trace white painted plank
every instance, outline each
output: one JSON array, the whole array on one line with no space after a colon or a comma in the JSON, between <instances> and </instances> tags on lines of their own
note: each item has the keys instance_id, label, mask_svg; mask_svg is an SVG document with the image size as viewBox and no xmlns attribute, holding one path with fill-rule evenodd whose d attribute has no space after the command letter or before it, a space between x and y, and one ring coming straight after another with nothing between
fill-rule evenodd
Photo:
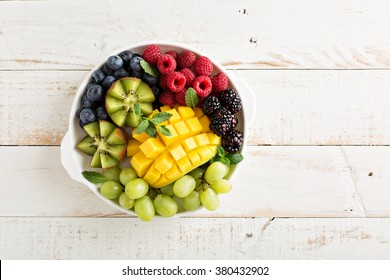
<instances>
[{"instance_id":1,"label":"white painted plank","mask_svg":"<svg viewBox=\"0 0 390 280\"><path fill-rule=\"evenodd\" d=\"M390 145L390 96L390 71L386 70L347 71L323 70L286 70L282 71L264 70L245 71L239 70L232 72L244 79L255 92L257 113L249 131L249 144L255 145ZM0 145L58 145L67 129L70 108L77 89L87 72L83 71L2 71L0 78Z\"/></svg>"},{"instance_id":2,"label":"white painted plank","mask_svg":"<svg viewBox=\"0 0 390 280\"><path fill-rule=\"evenodd\" d=\"M138 41L161 39L186 43L205 51L230 68L386 68L390 67L390 17L390 6L386 0L365 1L361 0L332 1L308 0L289 1L285 0L269 1L230 1L215 0L187 1L167 0L162 6L158 0L137 3L137 9L130 1L89 1L0 2L0 69L89 69L114 50Z\"/></svg>"},{"instance_id":3,"label":"white painted plank","mask_svg":"<svg viewBox=\"0 0 390 280\"><path fill-rule=\"evenodd\" d=\"M0 259L7 259L386 259L390 258L390 219L268 219L264 218L246 219L223 218L219 219L178 219L145 223L135 219L117 218L113 219L107 218L59 218L55 219L41 218L0 218Z\"/></svg>"},{"instance_id":4,"label":"white painted plank","mask_svg":"<svg viewBox=\"0 0 390 280\"><path fill-rule=\"evenodd\" d=\"M367 217L390 217L390 205L386 200L390 195L388 175L385 167L390 165L390 147L368 147L345 148L344 154L339 147L291 146L259 147L249 146L247 153L233 184L232 192L222 196L220 208L213 213L205 210L185 215L195 217ZM2 180L0 191L0 216L81 217L128 216L108 206L91 192L86 186L72 181L60 164L59 147L0 147L0 176ZM374 176L366 178L368 172L374 172ZM375 183L375 189L371 187Z\"/></svg>"}]
</instances>

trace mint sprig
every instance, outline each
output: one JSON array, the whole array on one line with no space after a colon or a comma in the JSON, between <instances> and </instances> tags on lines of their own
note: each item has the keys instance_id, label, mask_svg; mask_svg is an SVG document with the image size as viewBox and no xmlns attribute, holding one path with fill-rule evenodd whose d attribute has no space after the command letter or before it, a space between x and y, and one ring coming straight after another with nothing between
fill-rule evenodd
<instances>
[{"instance_id":1,"label":"mint sprig","mask_svg":"<svg viewBox=\"0 0 390 280\"><path fill-rule=\"evenodd\" d=\"M195 90L191 87L189 87L186 92L185 97L185 102L188 107L196 108L194 107L198 104L199 100L198 96Z\"/></svg>"},{"instance_id":2,"label":"mint sprig","mask_svg":"<svg viewBox=\"0 0 390 280\"><path fill-rule=\"evenodd\" d=\"M233 154L226 153L225 149L221 146L218 146L217 149L217 153L215 157L210 160L211 163L217 161L224 163L226 165L230 165L230 164L234 165L237 164L243 160L243 156L239 153L238 152Z\"/></svg>"},{"instance_id":3,"label":"mint sprig","mask_svg":"<svg viewBox=\"0 0 390 280\"><path fill-rule=\"evenodd\" d=\"M173 115L167 112L161 112L154 114L151 119L142 116L140 124L138 126L135 131L136 134L140 134L144 132L151 137L155 138L157 134L157 129L162 134L166 136L172 136L171 132L166 126L161 124L163 123L169 119Z\"/></svg>"},{"instance_id":4,"label":"mint sprig","mask_svg":"<svg viewBox=\"0 0 390 280\"><path fill-rule=\"evenodd\" d=\"M144 60L141 60L140 63L140 65L146 73L154 77L158 76L159 74L156 68L152 67L149 63Z\"/></svg>"},{"instance_id":5,"label":"mint sprig","mask_svg":"<svg viewBox=\"0 0 390 280\"><path fill-rule=\"evenodd\" d=\"M107 178L102 174L97 172L91 171L83 171L82 174L85 179L94 184L98 184L107 181Z\"/></svg>"}]
</instances>

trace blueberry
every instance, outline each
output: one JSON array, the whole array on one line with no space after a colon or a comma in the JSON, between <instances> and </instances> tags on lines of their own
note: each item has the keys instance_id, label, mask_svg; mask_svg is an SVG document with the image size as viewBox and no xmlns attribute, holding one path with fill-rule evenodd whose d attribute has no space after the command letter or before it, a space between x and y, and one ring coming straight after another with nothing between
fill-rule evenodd
<instances>
[{"instance_id":1,"label":"blueberry","mask_svg":"<svg viewBox=\"0 0 390 280\"><path fill-rule=\"evenodd\" d=\"M92 101L88 99L87 94L84 94L81 99L81 104L83 108L94 108L95 106L94 102L92 102Z\"/></svg>"},{"instance_id":2,"label":"blueberry","mask_svg":"<svg viewBox=\"0 0 390 280\"><path fill-rule=\"evenodd\" d=\"M116 79L114 78L116 77L110 76L106 76L102 83L102 85L104 89L108 89Z\"/></svg>"},{"instance_id":3,"label":"blueberry","mask_svg":"<svg viewBox=\"0 0 390 280\"><path fill-rule=\"evenodd\" d=\"M113 70L110 69L107 65L107 63L105 63L102 68L102 70L106 76L112 75L113 74Z\"/></svg>"},{"instance_id":4,"label":"blueberry","mask_svg":"<svg viewBox=\"0 0 390 280\"><path fill-rule=\"evenodd\" d=\"M80 113L81 109L79 109L81 108L77 109L76 114L77 117L80 117Z\"/></svg>"},{"instance_id":5,"label":"blueberry","mask_svg":"<svg viewBox=\"0 0 390 280\"><path fill-rule=\"evenodd\" d=\"M108 119L108 115L106 111L105 107L101 106L96 109L96 116L98 120L106 120Z\"/></svg>"},{"instance_id":6,"label":"blueberry","mask_svg":"<svg viewBox=\"0 0 390 280\"><path fill-rule=\"evenodd\" d=\"M129 74L125 69L121 68L121 69L115 71L114 73L114 77L117 79L123 78L124 77L128 77L129 75Z\"/></svg>"},{"instance_id":7,"label":"blueberry","mask_svg":"<svg viewBox=\"0 0 390 280\"><path fill-rule=\"evenodd\" d=\"M144 60L143 59L143 58L137 55L134 55L130 61L130 69L133 70L137 71L141 71L143 70L140 64L140 61Z\"/></svg>"},{"instance_id":8,"label":"blueberry","mask_svg":"<svg viewBox=\"0 0 390 280\"><path fill-rule=\"evenodd\" d=\"M88 91L91 86L95 85L95 83L93 82L89 82L91 83L88 83L86 87L86 91Z\"/></svg>"},{"instance_id":9,"label":"blueberry","mask_svg":"<svg viewBox=\"0 0 390 280\"><path fill-rule=\"evenodd\" d=\"M121 57L117 55L113 56L111 56L107 59L107 63L106 63L109 68L113 70L117 70L123 67L123 61Z\"/></svg>"},{"instance_id":10,"label":"blueberry","mask_svg":"<svg viewBox=\"0 0 390 280\"><path fill-rule=\"evenodd\" d=\"M88 108L83 108L80 113L80 121L84 123L85 124L91 123L95 121L96 121L96 117L94 111L92 109Z\"/></svg>"},{"instance_id":11,"label":"blueberry","mask_svg":"<svg viewBox=\"0 0 390 280\"><path fill-rule=\"evenodd\" d=\"M143 72L141 71L130 70L130 77L141 78L142 78Z\"/></svg>"},{"instance_id":12,"label":"blueberry","mask_svg":"<svg viewBox=\"0 0 390 280\"><path fill-rule=\"evenodd\" d=\"M95 103L100 102L104 99L104 94L103 89L101 86L97 85L92 85L88 90L86 95L88 99L89 100Z\"/></svg>"},{"instance_id":13,"label":"blueberry","mask_svg":"<svg viewBox=\"0 0 390 280\"><path fill-rule=\"evenodd\" d=\"M98 83L96 84L101 84L101 83L105 77L105 75L103 71L99 69L97 70L95 70L92 74L92 78L93 82Z\"/></svg>"},{"instance_id":14,"label":"blueberry","mask_svg":"<svg viewBox=\"0 0 390 280\"><path fill-rule=\"evenodd\" d=\"M158 98L161 92L161 89L160 88L156 86L152 86L151 89L155 97L155 100L158 100Z\"/></svg>"},{"instance_id":15,"label":"blueberry","mask_svg":"<svg viewBox=\"0 0 390 280\"><path fill-rule=\"evenodd\" d=\"M129 64L130 61L133 56L133 53L131 51L127 50L128 51L124 51L118 55L122 58L122 60L125 62L123 63Z\"/></svg>"},{"instance_id":16,"label":"blueberry","mask_svg":"<svg viewBox=\"0 0 390 280\"><path fill-rule=\"evenodd\" d=\"M145 72L144 74L143 72L142 80L150 86L152 86L157 85L158 81L158 76L155 76L155 77Z\"/></svg>"}]
</instances>

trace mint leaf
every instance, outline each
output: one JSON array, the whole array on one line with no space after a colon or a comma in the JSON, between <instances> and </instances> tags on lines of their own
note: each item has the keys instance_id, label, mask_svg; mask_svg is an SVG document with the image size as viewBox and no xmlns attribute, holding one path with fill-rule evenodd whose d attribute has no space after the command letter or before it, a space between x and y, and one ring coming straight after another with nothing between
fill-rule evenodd
<instances>
[{"instance_id":1,"label":"mint leaf","mask_svg":"<svg viewBox=\"0 0 390 280\"><path fill-rule=\"evenodd\" d=\"M172 115L171 113L163 112L159 112L161 113L157 113L152 116L152 122L156 124L161 123L168 120L168 119L173 116Z\"/></svg>"},{"instance_id":2,"label":"mint leaf","mask_svg":"<svg viewBox=\"0 0 390 280\"><path fill-rule=\"evenodd\" d=\"M219 155L221 157L225 157L226 153L223 147L222 146L218 146L217 149L217 155Z\"/></svg>"},{"instance_id":3,"label":"mint leaf","mask_svg":"<svg viewBox=\"0 0 390 280\"><path fill-rule=\"evenodd\" d=\"M189 87L186 92L185 97L185 101L186 105L193 108L198 104L199 100L198 96L195 90L191 87Z\"/></svg>"},{"instance_id":4,"label":"mint leaf","mask_svg":"<svg viewBox=\"0 0 390 280\"><path fill-rule=\"evenodd\" d=\"M98 184L107 181L107 180L104 176L104 175L97 172L91 171L83 171L82 174L85 179L94 184Z\"/></svg>"},{"instance_id":5,"label":"mint leaf","mask_svg":"<svg viewBox=\"0 0 390 280\"><path fill-rule=\"evenodd\" d=\"M140 134L144 131L149 127L149 121L146 119L145 119L141 121L135 131L135 134Z\"/></svg>"},{"instance_id":6,"label":"mint leaf","mask_svg":"<svg viewBox=\"0 0 390 280\"><path fill-rule=\"evenodd\" d=\"M158 76L158 71L147 62L145 60L141 60L140 63L141 66L146 73L154 77Z\"/></svg>"},{"instance_id":7,"label":"mint leaf","mask_svg":"<svg viewBox=\"0 0 390 280\"><path fill-rule=\"evenodd\" d=\"M134 107L134 111L136 115L141 116L141 112L140 105L137 103L135 103L133 109Z\"/></svg>"},{"instance_id":8,"label":"mint leaf","mask_svg":"<svg viewBox=\"0 0 390 280\"><path fill-rule=\"evenodd\" d=\"M216 161L219 161L228 166L229 166L230 162L228 158L224 157L220 158Z\"/></svg>"},{"instance_id":9,"label":"mint leaf","mask_svg":"<svg viewBox=\"0 0 390 280\"><path fill-rule=\"evenodd\" d=\"M158 128L161 134L162 134L166 136L172 136L172 134L168 128L165 127L167 126L161 125L163 126L159 126Z\"/></svg>"},{"instance_id":10,"label":"mint leaf","mask_svg":"<svg viewBox=\"0 0 390 280\"><path fill-rule=\"evenodd\" d=\"M230 163L233 164L237 164L243 160L243 156L239 153L234 153L236 154L230 154L226 155L226 158L229 159Z\"/></svg>"},{"instance_id":11,"label":"mint leaf","mask_svg":"<svg viewBox=\"0 0 390 280\"><path fill-rule=\"evenodd\" d=\"M156 138L157 134L156 129L154 125L150 125L145 129L145 133L149 135L150 137L155 138Z\"/></svg>"}]
</instances>

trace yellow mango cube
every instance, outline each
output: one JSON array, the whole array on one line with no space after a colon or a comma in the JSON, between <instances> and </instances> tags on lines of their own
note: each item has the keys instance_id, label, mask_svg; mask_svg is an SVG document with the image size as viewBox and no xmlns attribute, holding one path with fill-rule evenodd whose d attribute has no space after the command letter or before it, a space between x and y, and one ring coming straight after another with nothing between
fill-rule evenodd
<instances>
[{"instance_id":1,"label":"yellow mango cube","mask_svg":"<svg viewBox=\"0 0 390 280\"><path fill-rule=\"evenodd\" d=\"M169 151L175 161L177 161L181 159L182 157L186 156L186 152L184 150L181 145L177 145L173 147L169 150Z\"/></svg>"},{"instance_id":2,"label":"yellow mango cube","mask_svg":"<svg viewBox=\"0 0 390 280\"><path fill-rule=\"evenodd\" d=\"M160 156L155 162L155 168L163 174L165 173L172 167L173 163L174 160L169 152L166 152Z\"/></svg>"},{"instance_id":3,"label":"yellow mango cube","mask_svg":"<svg viewBox=\"0 0 390 280\"><path fill-rule=\"evenodd\" d=\"M184 149L187 153L192 150L196 148L197 146L196 141L195 143L194 137L189 137L191 138L188 138L182 141L181 144Z\"/></svg>"},{"instance_id":4,"label":"yellow mango cube","mask_svg":"<svg viewBox=\"0 0 390 280\"><path fill-rule=\"evenodd\" d=\"M171 182L172 181L168 179L165 175L161 175L160 179L156 182L153 185L153 187L157 188L161 188L170 184Z\"/></svg>"},{"instance_id":5,"label":"yellow mango cube","mask_svg":"<svg viewBox=\"0 0 390 280\"><path fill-rule=\"evenodd\" d=\"M194 118L186 119L185 122L190 131L190 134L193 135L199 134L202 130L203 128L197 117L192 117Z\"/></svg>"},{"instance_id":6,"label":"yellow mango cube","mask_svg":"<svg viewBox=\"0 0 390 280\"><path fill-rule=\"evenodd\" d=\"M166 173L166 177L170 180L173 181L179 178L184 175L180 170L177 164L174 164L170 170Z\"/></svg>"},{"instance_id":7,"label":"yellow mango cube","mask_svg":"<svg viewBox=\"0 0 390 280\"><path fill-rule=\"evenodd\" d=\"M185 156L178 161L177 160L177 164L179 168L183 174L183 175L189 172L193 167L188 157Z\"/></svg>"},{"instance_id":8,"label":"yellow mango cube","mask_svg":"<svg viewBox=\"0 0 390 280\"><path fill-rule=\"evenodd\" d=\"M153 167L149 168L145 175L143 179L151 185L155 183L161 176L161 174L156 168L152 166Z\"/></svg>"},{"instance_id":9,"label":"yellow mango cube","mask_svg":"<svg viewBox=\"0 0 390 280\"><path fill-rule=\"evenodd\" d=\"M152 115L156 115L155 114L160 112L158 111L160 110L157 109L153 110L153 112L147 117L150 119L154 116Z\"/></svg>"},{"instance_id":10,"label":"yellow mango cube","mask_svg":"<svg viewBox=\"0 0 390 280\"><path fill-rule=\"evenodd\" d=\"M144 142L148 139L151 137L148 135L144 132L143 132L140 134L136 134L135 131L136 129L133 128L132 131L132 137L137 140L143 143Z\"/></svg>"},{"instance_id":11,"label":"yellow mango cube","mask_svg":"<svg viewBox=\"0 0 390 280\"><path fill-rule=\"evenodd\" d=\"M163 105L165 106L160 107L160 111L163 112L173 109L169 106L167 105Z\"/></svg>"},{"instance_id":12,"label":"yellow mango cube","mask_svg":"<svg viewBox=\"0 0 390 280\"><path fill-rule=\"evenodd\" d=\"M185 106L179 106L177 109L177 111L180 116L182 120L191 118L195 117L195 113L193 109L189 107Z\"/></svg>"},{"instance_id":13,"label":"yellow mango cube","mask_svg":"<svg viewBox=\"0 0 390 280\"><path fill-rule=\"evenodd\" d=\"M151 158L155 158L165 150L165 146L162 143L158 138L149 138L143 143L139 146L140 150L144 153L146 157Z\"/></svg>"},{"instance_id":14,"label":"yellow mango cube","mask_svg":"<svg viewBox=\"0 0 390 280\"><path fill-rule=\"evenodd\" d=\"M201 160L199 155L196 150L193 150L191 151L187 154L189 159L190 159L191 163L193 167L198 166L201 164Z\"/></svg>"},{"instance_id":15,"label":"yellow mango cube","mask_svg":"<svg viewBox=\"0 0 390 280\"><path fill-rule=\"evenodd\" d=\"M131 157L132 156L139 152L139 147L141 144L142 143L135 139L131 139L128 141L127 150L127 156Z\"/></svg>"},{"instance_id":16,"label":"yellow mango cube","mask_svg":"<svg viewBox=\"0 0 390 280\"><path fill-rule=\"evenodd\" d=\"M202 162L206 160L211 158L213 156L212 152L209 148L208 146L203 146L198 148L197 147L197 151L200 158Z\"/></svg>"},{"instance_id":17,"label":"yellow mango cube","mask_svg":"<svg viewBox=\"0 0 390 280\"><path fill-rule=\"evenodd\" d=\"M180 116L177 112L176 109L171 109L165 112L172 114L172 115L168 120L169 123L172 124L177 122L181 120Z\"/></svg>"},{"instance_id":18,"label":"yellow mango cube","mask_svg":"<svg viewBox=\"0 0 390 280\"><path fill-rule=\"evenodd\" d=\"M179 137L176 131L173 126L172 124L166 126L170 131L172 135L170 136L166 136L162 134L157 128L157 132L160 138L166 146L170 146L174 144L178 141Z\"/></svg>"},{"instance_id":19,"label":"yellow mango cube","mask_svg":"<svg viewBox=\"0 0 390 280\"><path fill-rule=\"evenodd\" d=\"M199 121L201 124L203 128L201 132L208 133L206 132L210 132L209 125L210 125L210 121L209 117L205 116L204 116L200 118Z\"/></svg>"},{"instance_id":20,"label":"yellow mango cube","mask_svg":"<svg viewBox=\"0 0 390 280\"><path fill-rule=\"evenodd\" d=\"M209 139L209 143L213 145L220 145L221 143L221 138L217 135L213 133L207 133L208 139Z\"/></svg>"},{"instance_id":21,"label":"yellow mango cube","mask_svg":"<svg viewBox=\"0 0 390 280\"><path fill-rule=\"evenodd\" d=\"M154 159L147 158L144 154L142 151L139 152L133 156L130 162L133 168L136 172L139 177L143 177L145 174L150 165L152 164L153 160Z\"/></svg>"},{"instance_id":22,"label":"yellow mango cube","mask_svg":"<svg viewBox=\"0 0 390 280\"><path fill-rule=\"evenodd\" d=\"M198 107L195 107L194 110L195 116L198 118L200 118L204 116L202 109Z\"/></svg>"},{"instance_id":23,"label":"yellow mango cube","mask_svg":"<svg viewBox=\"0 0 390 280\"><path fill-rule=\"evenodd\" d=\"M180 121L175 123L174 122L173 126L178 134L179 138L179 140L185 139L189 137L190 136L190 132L184 121Z\"/></svg>"},{"instance_id":24,"label":"yellow mango cube","mask_svg":"<svg viewBox=\"0 0 390 280\"><path fill-rule=\"evenodd\" d=\"M199 134L193 137L198 147L204 146L209 144L209 140L206 133L201 133L203 134Z\"/></svg>"}]
</instances>

